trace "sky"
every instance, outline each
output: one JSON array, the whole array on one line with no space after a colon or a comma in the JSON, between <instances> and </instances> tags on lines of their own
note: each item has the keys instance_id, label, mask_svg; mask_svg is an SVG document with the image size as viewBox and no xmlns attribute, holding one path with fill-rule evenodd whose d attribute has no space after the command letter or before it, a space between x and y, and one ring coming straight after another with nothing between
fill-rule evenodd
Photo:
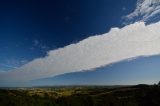
<instances>
[{"instance_id":1,"label":"sky","mask_svg":"<svg viewBox=\"0 0 160 106\"><path fill-rule=\"evenodd\" d=\"M160 26L159 18L160 10L160 0L83 0L44 0L46 1L38 0L17 0L15 1L9 0L0 1L0 49L0 86L12 86L49 85L77 85L81 85L85 84L90 85L105 85L134 84L145 83L150 84L157 83L160 79L160 73L158 64L160 63L160 37L158 29Z\"/></svg>"}]
</instances>

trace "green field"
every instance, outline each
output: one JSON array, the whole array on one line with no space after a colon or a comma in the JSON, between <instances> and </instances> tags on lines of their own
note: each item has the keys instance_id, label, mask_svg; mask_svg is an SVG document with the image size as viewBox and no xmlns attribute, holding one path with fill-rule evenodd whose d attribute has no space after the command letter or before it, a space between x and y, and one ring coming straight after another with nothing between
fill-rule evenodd
<instances>
[{"instance_id":1,"label":"green field","mask_svg":"<svg viewBox=\"0 0 160 106\"><path fill-rule=\"evenodd\" d=\"M102 86L84 86L66 87L68 86L60 87L49 87L29 88L1 88L0 93L0 106L160 106L160 87L156 85L149 86L147 85L139 85L135 86L116 86L112 87Z\"/></svg>"}]
</instances>

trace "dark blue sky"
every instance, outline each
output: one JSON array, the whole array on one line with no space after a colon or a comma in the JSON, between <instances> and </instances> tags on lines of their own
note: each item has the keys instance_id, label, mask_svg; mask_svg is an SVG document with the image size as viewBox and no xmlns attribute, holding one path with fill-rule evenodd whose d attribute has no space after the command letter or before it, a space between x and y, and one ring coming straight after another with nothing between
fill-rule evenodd
<instances>
[{"instance_id":1,"label":"dark blue sky","mask_svg":"<svg viewBox=\"0 0 160 106\"><path fill-rule=\"evenodd\" d=\"M44 0L21 0L17 1L9 0L0 1L0 15L1 13L0 22L0 38L1 36L0 43L0 69L7 70L13 67L18 67L38 57L44 56L48 50L52 50L61 47L74 43L93 35L105 33L113 26L119 27L123 26L121 20L122 17L132 11L135 7L135 0L130 0L128 3L128 0L75 0Z\"/></svg>"}]
</instances>

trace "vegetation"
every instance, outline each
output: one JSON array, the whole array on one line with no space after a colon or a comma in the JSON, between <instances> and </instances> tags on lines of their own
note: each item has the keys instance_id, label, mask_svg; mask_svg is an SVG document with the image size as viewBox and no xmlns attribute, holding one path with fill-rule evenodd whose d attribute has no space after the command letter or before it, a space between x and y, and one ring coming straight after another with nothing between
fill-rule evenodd
<instances>
[{"instance_id":1,"label":"vegetation","mask_svg":"<svg viewBox=\"0 0 160 106\"><path fill-rule=\"evenodd\" d=\"M159 80L158 86L160 86L160 82Z\"/></svg>"},{"instance_id":2,"label":"vegetation","mask_svg":"<svg viewBox=\"0 0 160 106\"><path fill-rule=\"evenodd\" d=\"M158 86L138 85L137 86L123 87L107 87L103 86L81 87L69 87L41 88L26 88L2 89L0 91L0 106L160 106L160 87Z\"/></svg>"}]
</instances>

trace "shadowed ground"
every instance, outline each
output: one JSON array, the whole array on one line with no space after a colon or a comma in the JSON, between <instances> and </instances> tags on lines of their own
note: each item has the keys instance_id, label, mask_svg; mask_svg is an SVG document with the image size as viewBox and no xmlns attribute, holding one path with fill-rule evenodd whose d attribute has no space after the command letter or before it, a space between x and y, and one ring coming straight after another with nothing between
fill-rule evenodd
<instances>
[{"instance_id":1,"label":"shadowed ground","mask_svg":"<svg viewBox=\"0 0 160 106\"><path fill-rule=\"evenodd\" d=\"M114 86L110 87L104 86L77 86L73 87L69 86L52 87L48 87L28 88L2 88L0 91L0 106L160 106L160 87L156 85L151 86L145 85L139 85L135 86Z\"/></svg>"}]
</instances>

